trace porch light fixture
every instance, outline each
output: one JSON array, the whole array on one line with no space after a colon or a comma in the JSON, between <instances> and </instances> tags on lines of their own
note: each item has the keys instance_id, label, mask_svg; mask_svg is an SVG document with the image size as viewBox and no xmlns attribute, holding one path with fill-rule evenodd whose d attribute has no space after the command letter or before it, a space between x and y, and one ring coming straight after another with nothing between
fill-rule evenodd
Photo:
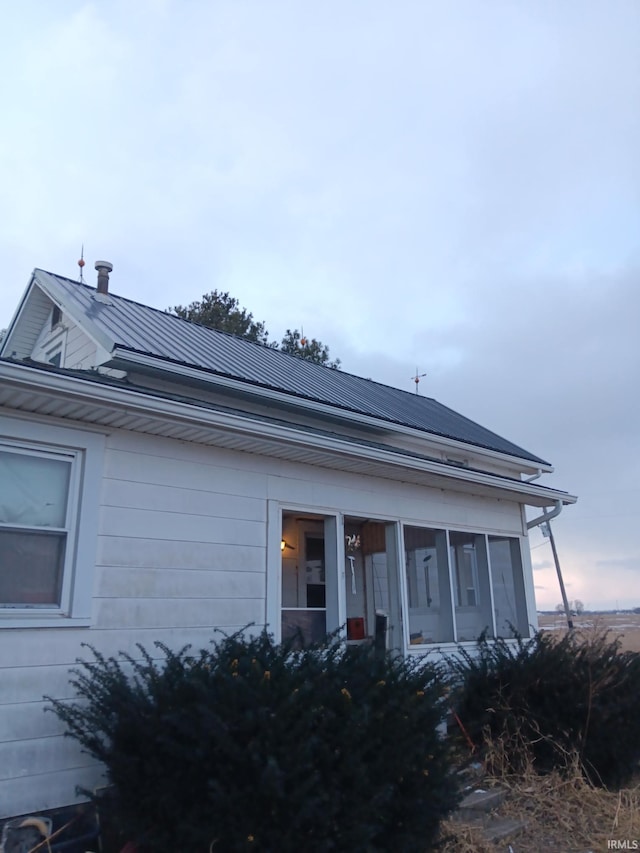
<instances>
[{"instance_id":1,"label":"porch light fixture","mask_svg":"<svg viewBox=\"0 0 640 853\"><path fill-rule=\"evenodd\" d=\"M293 546L292 546L283 539L281 539L281 543L280 548L281 546L281 551L284 551L286 547L287 548L294 550Z\"/></svg>"}]
</instances>

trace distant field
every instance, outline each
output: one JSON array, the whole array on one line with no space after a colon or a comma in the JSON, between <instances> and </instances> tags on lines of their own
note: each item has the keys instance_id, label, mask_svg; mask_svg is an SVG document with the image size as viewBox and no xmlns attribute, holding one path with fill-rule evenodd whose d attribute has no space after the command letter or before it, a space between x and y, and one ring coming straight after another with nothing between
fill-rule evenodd
<instances>
[{"instance_id":1,"label":"distant field","mask_svg":"<svg viewBox=\"0 0 640 853\"><path fill-rule=\"evenodd\" d=\"M630 613L589 613L579 617L573 617L574 626L578 629L605 628L611 632L611 636L621 636L621 649L640 652L640 614ZM538 620L540 629L552 631L563 631L567 629L566 616L558 614L548 615L538 613Z\"/></svg>"}]
</instances>

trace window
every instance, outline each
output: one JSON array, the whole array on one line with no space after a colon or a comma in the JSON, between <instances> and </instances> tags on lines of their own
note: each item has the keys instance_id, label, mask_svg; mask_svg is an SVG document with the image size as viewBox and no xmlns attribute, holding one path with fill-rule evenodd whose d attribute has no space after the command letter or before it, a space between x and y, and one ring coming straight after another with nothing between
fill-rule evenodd
<instances>
[{"instance_id":1,"label":"window","mask_svg":"<svg viewBox=\"0 0 640 853\"><path fill-rule=\"evenodd\" d=\"M409 617L409 641L410 645L440 642L452 642L454 638L453 615L450 591L449 568L447 553L447 531L433 529L404 526L404 539Z\"/></svg>"},{"instance_id":2,"label":"window","mask_svg":"<svg viewBox=\"0 0 640 853\"><path fill-rule=\"evenodd\" d=\"M528 622L520 546L517 539L508 537L488 536L497 637L513 637L515 631L524 636L528 636Z\"/></svg>"},{"instance_id":3,"label":"window","mask_svg":"<svg viewBox=\"0 0 640 853\"><path fill-rule=\"evenodd\" d=\"M405 525L403 529L405 554L406 588L408 615L408 641L410 646L454 642L473 642L485 630L490 637L513 637L515 628L523 637L528 635L527 607L520 542L517 537L488 536L482 533L439 530Z\"/></svg>"},{"instance_id":4,"label":"window","mask_svg":"<svg viewBox=\"0 0 640 853\"><path fill-rule=\"evenodd\" d=\"M405 524L398 520L364 518L356 515L325 515L303 510L284 509L274 499L268 508L269 542L267 570L267 621L279 639L301 635L305 641L321 640L327 632L342 630L347 642L373 642L399 652L452 643L474 643L483 632L489 637L529 636L527 592L523 566L522 537Z\"/></svg>"},{"instance_id":5,"label":"window","mask_svg":"<svg viewBox=\"0 0 640 853\"><path fill-rule=\"evenodd\" d=\"M70 498L70 487L74 457L4 446L0 452L0 606L5 607L26 607L61 608L63 604L64 568L73 502Z\"/></svg>"},{"instance_id":6,"label":"window","mask_svg":"<svg viewBox=\"0 0 640 853\"><path fill-rule=\"evenodd\" d=\"M30 421L0 417L0 628L90 623L97 537L98 502L104 444L104 436L53 425L46 426Z\"/></svg>"},{"instance_id":7,"label":"window","mask_svg":"<svg viewBox=\"0 0 640 853\"><path fill-rule=\"evenodd\" d=\"M327 633L324 519L308 517L298 519L286 515L283 520L282 545L282 635L284 640L300 633L307 642L321 641Z\"/></svg>"},{"instance_id":8,"label":"window","mask_svg":"<svg viewBox=\"0 0 640 853\"><path fill-rule=\"evenodd\" d=\"M381 645L400 649L402 644L396 542L398 527L397 522L377 521L355 517L330 516L288 511L281 515L281 526L272 532L278 536L279 565L277 571L279 613L273 612L272 617L284 639L300 635L305 642L320 641L329 633L342 629L349 642L375 641Z\"/></svg>"}]
</instances>

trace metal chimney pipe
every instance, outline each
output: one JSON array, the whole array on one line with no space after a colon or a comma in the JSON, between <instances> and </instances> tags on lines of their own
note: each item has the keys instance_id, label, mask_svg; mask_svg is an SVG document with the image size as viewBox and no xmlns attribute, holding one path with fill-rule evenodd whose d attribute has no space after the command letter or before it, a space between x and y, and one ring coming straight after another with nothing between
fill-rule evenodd
<instances>
[{"instance_id":1,"label":"metal chimney pipe","mask_svg":"<svg viewBox=\"0 0 640 853\"><path fill-rule=\"evenodd\" d=\"M113 264L107 261L100 260L95 262L95 268L98 272L97 289L97 293L107 294L109 285L109 274L113 269Z\"/></svg>"}]
</instances>

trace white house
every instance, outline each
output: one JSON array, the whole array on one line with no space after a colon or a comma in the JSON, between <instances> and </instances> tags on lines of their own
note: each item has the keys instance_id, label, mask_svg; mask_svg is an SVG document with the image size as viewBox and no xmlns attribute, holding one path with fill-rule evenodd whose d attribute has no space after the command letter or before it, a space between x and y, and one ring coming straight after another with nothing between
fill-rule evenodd
<instances>
[{"instance_id":1,"label":"white house","mask_svg":"<svg viewBox=\"0 0 640 853\"><path fill-rule=\"evenodd\" d=\"M569 494L541 485L537 477L553 470L547 462L432 400L324 367L191 323L108 292L110 264L101 264L97 289L36 268L0 350L0 818L73 803L76 785L98 785L101 773L70 739L63 738L56 715L43 713L43 695L70 697L69 672L86 641L108 655L161 640L173 647L207 645L214 627L232 631L251 623L267 627L278 639L299 627L310 638L341 627L352 643L377 635L402 654L422 653L472 642L484 629L492 636L528 635L537 626L527 530L576 500Z\"/></svg>"}]
</instances>

